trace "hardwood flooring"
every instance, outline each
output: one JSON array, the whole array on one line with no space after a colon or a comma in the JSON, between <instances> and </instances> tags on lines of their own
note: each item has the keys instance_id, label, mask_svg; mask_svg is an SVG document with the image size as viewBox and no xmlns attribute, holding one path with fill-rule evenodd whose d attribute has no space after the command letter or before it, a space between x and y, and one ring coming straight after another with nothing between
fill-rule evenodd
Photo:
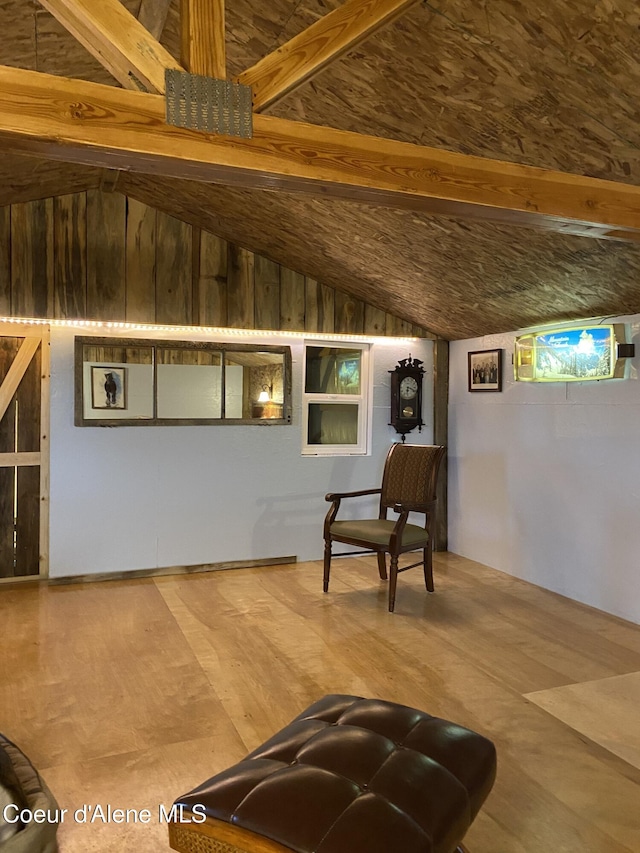
<instances>
[{"instance_id":1,"label":"hardwood flooring","mask_svg":"<svg viewBox=\"0 0 640 853\"><path fill-rule=\"evenodd\" d=\"M482 732L496 742L499 764L496 785L465 841L472 853L639 853L640 845L640 770L529 700L525 694L640 672L640 628L454 555L434 555L435 595L426 596L420 569L400 575L395 614L388 614L386 589L371 558L335 560L329 594L323 595L320 562L135 580L1 589L0 730L27 752L64 808L71 810L59 832L61 853L148 853L168 849L166 826L159 819L159 804L168 808L177 796L243 757L312 701L331 691L379 697L415 706ZM72 812L84 805L151 811L150 823L76 823Z\"/></svg>"},{"instance_id":2,"label":"hardwood flooring","mask_svg":"<svg viewBox=\"0 0 640 853\"><path fill-rule=\"evenodd\" d=\"M564 686L527 694L526 698L568 724L577 731L624 759L640 770L640 671L618 676Z\"/></svg>"}]
</instances>

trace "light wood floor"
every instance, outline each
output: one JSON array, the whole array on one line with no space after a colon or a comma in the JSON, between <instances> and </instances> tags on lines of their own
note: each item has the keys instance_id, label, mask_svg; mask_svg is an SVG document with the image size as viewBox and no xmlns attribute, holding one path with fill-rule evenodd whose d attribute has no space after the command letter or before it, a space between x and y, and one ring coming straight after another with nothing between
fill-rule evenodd
<instances>
[{"instance_id":1,"label":"light wood floor","mask_svg":"<svg viewBox=\"0 0 640 853\"><path fill-rule=\"evenodd\" d=\"M151 824L78 824L68 817L59 833L62 853L149 853L168 849L166 827L158 822L158 804L169 807L174 798L234 762L281 727L312 701L331 691L380 697L418 707L488 735L497 745L500 769L494 790L466 839L472 853L635 853L640 851L640 770L579 733L524 697L528 693L640 671L640 628L447 553L435 556L436 595L426 596L419 569L400 576L395 614L387 613L386 592L371 558L335 561L330 594L322 595L321 563L100 583L0 590L0 730L27 752L64 807L72 811L86 804L152 811Z\"/></svg>"}]
</instances>

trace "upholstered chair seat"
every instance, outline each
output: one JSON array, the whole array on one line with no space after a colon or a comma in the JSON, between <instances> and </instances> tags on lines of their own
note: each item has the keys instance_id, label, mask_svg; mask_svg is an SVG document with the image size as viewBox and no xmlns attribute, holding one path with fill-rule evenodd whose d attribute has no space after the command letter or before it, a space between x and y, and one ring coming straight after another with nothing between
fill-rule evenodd
<instances>
[{"instance_id":1,"label":"upholstered chair seat","mask_svg":"<svg viewBox=\"0 0 640 853\"><path fill-rule=\"evenodd\" d=\"M363 519L334 522L331 529L332 537L337 540L343 537L352 540L360 540L365 544L373 543L385 546L389 546L396 524L394 520L378 519ZM427 532L424 528L411 524L406 524L403 530L402 541L404 545L413 545L417 548L426 547L429 537Z\"/></svg>"}]
</instances>

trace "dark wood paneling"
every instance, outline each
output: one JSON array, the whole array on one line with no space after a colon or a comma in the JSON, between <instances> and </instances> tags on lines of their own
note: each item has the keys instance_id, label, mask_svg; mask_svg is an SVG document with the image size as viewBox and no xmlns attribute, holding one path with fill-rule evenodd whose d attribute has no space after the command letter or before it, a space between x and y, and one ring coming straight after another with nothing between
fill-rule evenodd
<instances>
[{"instance_id":1,"label":"dark wood paneling","mask_svg":"<svg viewBox=\"0 0 640 853\"><path fill-rule=\"evenodd\" d=\"M126 314L125 277L126 263L126 200L121 194L89 190L87 194L87 318L100 319L107 321L124 321Z\"/></svg>"},{"instance_id":2,"label":"dark wood paneling","mask_svg":"<svg viewBox=\"0 0 640 853\"><path fill-rule=\"evenodd\" d=\"M333 333L335 329L335 293L334 289L313 279L305 278L306 300L305 330L320 333Z\"/></svg>"},{"instance_id":3,"label":"dark wood paneling","mask_svg":"<svg viewBox=\"0 0 640 853\"><path fill-rule=\"evenodd\" d=\"M427 330L420 326L413 324L411 333L413 337L422 338L435 339L436 336L429 332Z\"/></svg>"},{"instance_id":4,"label":"dark wood paneling","mask_svg":"<svg viewBox=\"0 0 640 853\"><path fill-rule=\"evenodd\" d=\"M192 263L191 267L192 309L192 314L191 321L193 325L202 325L200 317L200 275L201 233L201 229L196 226L192 226L191 239L191 251Z\"/></svg>"},{"instance_id":5,"label":"dark wood paneling","mask_svg":"<svg viewBox=\"0 0 640 853\"><path fill-rule=\"evenodd\" d=\"M16 545L16 561L15 576L37 575L39 570L40 522L40 466L29 466L17 468ZM27 369L16 394L18 411L17 426L17 451L32 452L40 450L41 394L41 348L38 348Z\"/></svg>"},{"instance_id":6,"label":"dark wood paneling","mask_svg":"<svg viewBox=\"0 0 640 853\"><path fill-rule=\"evenodd\" d=\"M411 323L393 315L387 314L386 321L387 335L405 337L412 336L413 327Z\"/></svg>"},{"instance_id":7,"label":"dark wood paneling","mask_svg":"<svg viewBox=\"0 0 640 853\"><path fill-rule=\"evenodd\" d=\"M153 361L153 352L151 347L132 347L101 345L91 346L85 345L83 352L84 360L93 362L112 363L151 364Z\"/></svg>"},{"instance_id":8,"label":"dark wood paneling","mask_svg":"<svg viewBox=\"0 0 640 853\"><path fill-rule=\"evenodd\" d=\"M19 317L51 317L53 288L53 198L12 205L11 219L12 223L11 248L12 314Z\"/></svg>"},{"instance_id":9,"label":"dark wood paneling","mask_svg":"<svg viewBox=\"0 0 640 853\"><path fill-rule=\"evenodd\" d=\"M387 314L382 310L368 304L365 305L364 326L364 333L370 335L383 335L387 334L386 323L387 325Z\"/></svg>"},{"instance_id":10,"label":"dark wood paneling","mask_svg":"<svg viewBox=\"0 0 640 853\"><path fill-rule=\"evenodd\" d=\"M11 283L12 305L5 304L4 313L25 316L95 319L130 322L323 332L386 334L391 334L388 316L383 324L381 312L364 302L259 255L229 243L221 237L188 224L135 199L100 190L87 191L0 209L0 276ZM393 319L395 333L411 334L413 327ZM3 289L0 277L0 314L2 310Z\"/></svg>"},{"instance_id":11,"label":"dark wood paneling","mask_svg":"<svg viewBox=\"0 0 640 853\"><path fill-rule=\"evenodd\" d=\"M40 466L0 468L0 577L35 575L39 574L40 506ZM40 450L41 398L41 349L39 348L28 366L16 392L0 424L0 452L36 452ZM0 382L4 379L24 339L12 337L1 337L0 342Z\"/></svg>"},{"instance_id":12,"label":"dark wood paneling","mask_svg":"<svg viewBox=\"0 0 640 853\"><path fill-rule=\"evenodd\" d=\"M15 397L10 403L4 415L0 421L0 453L10 453L15 452ZM19 350L23 339L15 337L0 337L0 386L4 380Z\"/></svg>"},{"instance_id":13,"label":"dark wood paneling","mask_svg":"<svg viewBox=\"0 0 640 853\"><path fill-rule=\"evenodd\" d=\"M281 266L280 275L280 329L293 331L305 329L305 277L301 274Z\"/></svg>"},{"instance_id":14,"label":"dark wood paneling","mask_svg":"<svg viewBox=\"0 0 640 853\"><path fill-rule=\"evenodd\" d=\"M32 359L21 381L16 394L16 398L18 409L17 436L17 452L36 452L40 450L41 396L41 348L39 347Z\"/></svg>"},{"instance_id":15,"label":"dark wood paneling","mask_svg":"<svg viewBox=\"0 0 640 853\"><path fill-rule=\"evenodd\" d=\"M14 502L13 498L15 485L15 475L17 468L0 468L0 577L15 577L14 519Z\"/></svg>"},{"instance_id":16,"label":"dark wood paneling","mask_svg":"<svg viewBox=\"0 0 640 853\"><path fill-rule=\"evenodd\" d=\"M39 574L39 539L40 517L40 466L25 466L17 469L17 488L15 558L15 573L17 577Z\"/></svg>"},{"instance_id":17,"label":"dark wood paneling","mask_svg":"<svg viewBox=\"0 0 640 853\"><path fill-rule=\"evenodd\" d=\"M154 324L156 320L156 210L134 199L127 199L126 244L126 322Z\"/></svg>"},{"instance_id":18,"label":"dark wood paneling","mask_svg":"<svg viewBox=\"0 0 640 853\"><path fill-rule=\"evenodd\" d=\"M0 468L0 577L11 577L15 575L14 557L14 502L15 468ZM0 423L0 453L15 452L15 396ZM4 379L20 347L21 339L5 337L0 337L0 385Z\"/></svg>"},{"instance_id":19,"label":"dark wood paneling","mask_svg":"<svg viewBox=\"0 0 640 853\"><path fill-rule=\"evenodd\" d=\"M10 206L4 206L0 208L0 313L5 316L9 316L11 312L11 210Z\"/></svg>"},{"instance_id":20,"label":"dark wood paneling","mask_svg":"<svg viewBox=\"0 0 640 853\"><path fill-rule=\"evenodd\" d=\"M199 314L200 324L205 326L226 327L228 314L227 301L228 288L227 281L227 244L225 240L205 231L200 231L200 244L199 261L200 265L198 290L199 300Z\"/></svg>"},{"instance_id":21,"label":"dark wood paneling","mask_svg":"<svg viewBox=\"0 0 640 853\"><path fill-rule=\"evenodd\" d=\"M228 326L232 328L240 328L249 329L254 328L254 255L247 250L232 244L228 244Z\"/></svg>"},{"instance_id":22,"label":"dark wood paneling","mask_svg":"<svg viewBox=\"0 0 640 853\"><path fill-rule=\"evenodd\" d=\"M364 303L361 301L350 296L344 292L336 291L335 296L335 332L341 334L362 334L364 329Z\"/></svg>"},{"instance_id":23,"label":"dark wood paneling","mask_svg":"<svg viewBox=\"0 0 640 853\"><path fill-rule=\"evenodd\" d=\"M161 324L188 325L192 323L192 226L158 211L157 218L156 245L157 258L156 279L156 322Z\"/></svg>"},{"instance_id":24,"label":"dark wood paneling","mask_svg":"<svg viewBox=\"0 0 640 853\"><path fill-rule=\"evenodd\" d=\"M257 329L276 330L280 328L280 284L281 268L277 263L256 254L254 265L255 295L255 325Z\"/></svg>"},{"instance_id":25,"label":"dark wood paneling","mask_svg":"<svg viewBox=\"0 0 640 853\"><path fill-rule=\"evenodd\" d=\"M86 242L87 236L86 193L79 193L55 197L54 203L54 315L59 318L84 318L86 314Z\"/></svg>"}]
</instances>

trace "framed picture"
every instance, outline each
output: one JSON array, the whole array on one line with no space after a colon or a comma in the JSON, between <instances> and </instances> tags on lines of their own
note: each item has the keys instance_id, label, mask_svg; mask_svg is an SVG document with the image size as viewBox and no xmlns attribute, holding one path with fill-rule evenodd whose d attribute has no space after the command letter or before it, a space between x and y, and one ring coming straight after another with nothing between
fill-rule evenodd
<instances>
[{"instance_id":1,"label":"framed picture","mask_svg":"<svg viewBox=\"0 0 640 853\"><path fill-rule=\"evenodd\" d=\"M502 349L492 349L492 350L468 352L468 391L502 391Z\"/></svg>"},{"instance_id":2,"label":"framed picture","mask_svg":"<svg viewBox=\"0 0 640 853\"><path fill-rule=\"evenodd\" d=\"M127 368L105 365L105 366L91 366L91 408L95 410L127 410L127 395L126 390Z\"/></svg>"}]
</instances>

